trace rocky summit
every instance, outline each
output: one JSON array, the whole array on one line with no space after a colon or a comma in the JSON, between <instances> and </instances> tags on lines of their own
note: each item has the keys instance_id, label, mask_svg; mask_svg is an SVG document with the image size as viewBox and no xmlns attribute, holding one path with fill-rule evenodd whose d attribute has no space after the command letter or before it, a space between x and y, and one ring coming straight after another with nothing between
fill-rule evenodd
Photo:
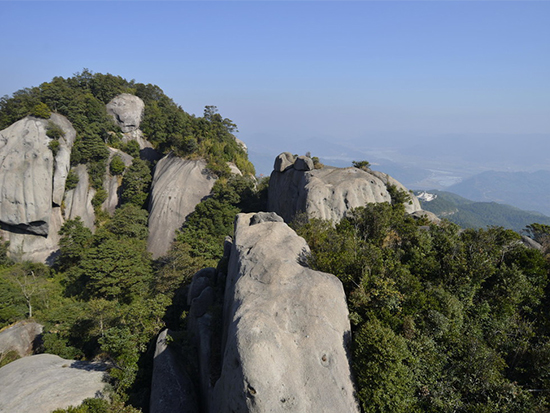
<instances>
[{"instance_id":1,"label":"rocky summit","mask_svg":"<svg viewBox=\"0 0 550 413\"><path fill-rule=\"evenodd\" d=\"M363 206L369 203L391 202L391 196L388 187L393 186L398 190L405 191L410 197L410 201L405 206L407 212L411 213L421 209L419 202L413 194L408 192L404 186L389 175L378 172L351 167L347 168L338 168L326 166L316 170L310 157L301 156L296 158L290 153L286 152L279 155L276 159L269 183L268 209L282 216L286 222L290 222L300 213L304 213L309 217L330 220L336 222L343 218L351 209Z\"/></svg>"}]
</instances>

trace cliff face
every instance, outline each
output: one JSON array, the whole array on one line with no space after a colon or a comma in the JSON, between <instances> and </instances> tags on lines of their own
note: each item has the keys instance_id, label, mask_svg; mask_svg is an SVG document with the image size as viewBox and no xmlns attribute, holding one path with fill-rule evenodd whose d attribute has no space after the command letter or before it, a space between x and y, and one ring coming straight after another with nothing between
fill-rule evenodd
<instances>
[{"instance_id":1,"label":"cliff face","mask_svg":"<svg viewBox=\"0 0 550 413\"><path fill-rule=\"evenodd\" d=\"M149 206L149 227L148 250L156 258L167 253L175 236L175 231L181 227L186 218L203 198L209 195L215 181L206 169L206 162L202 160L185 160L173 155L168 155L157 163L151 188L151 196Z\"/></svg>"},{"instance_id":2,"label":"cliff face","mask_svg":"<svg viewBox=\"0 0 550 413\"><path fill-rule=\"evenodd\" d=\"M0 132L0 222L2 226L2 237L10 242L10 251L22 259L34 261L45 261L57 248L58 237L57 232L62 224L61 209L66 179L70 168L70 153L76 134L68 120L53 113L49 121L61 128L64 134L59 140L59 146L55 157L49 146L52 140L46 133L49 126L48 120L29 117L24 118Z\"/></svg>"},{"instance_id":3,"label":"cliff face","mask_svg":"<svg viewBox=\"0 0 550 413\"><path fill-rule=\"evenodd\" d=\"M350 326L344 291L340 281L332 275L312 270L299 264L309 249L306 242L284 223L280 217L272 213L238 214L235 226L234 242L226 244L226 256L229 260L226 274L208 268L196 274L189 291L190 310L188 320L190 331L198 348L199 370L199 392L202 396L201 411L216 412L359 412L355 401L347 350L350 338ZM216 316L212 311L215 300L215 286L225 279L222 325L221 361L214 356L215 351L212 337ZM176 380L168 378L170 383L183 382L184 378ZM158 409L151 412L163 412L167 410Z\"/></svg>"},{"instance_id":4,"label":"cliff face","mask_svg":"<svg viewBox=\"0 0 550 413\"><path fill-rule=\"evenodd\" d=\"M269 185L268 209L282 216L286 222L290 222L299 213L303 212L309 217L331 220L336 222L343 218L350 209L366 205L368 203L391 202L388 186L394 185L399 189L408 192L404 186L388 175L374 171L367 171L353 167L347 168L337 168L325 166L321 169L314 169L311 159L304 157L295 158L289 153L283 153L276 158L274 170L271 175ZM411 203L406 205L406 211L410 213L421 209L418 201L414 195L410 193Z\"/></svg>"}]
</instances>

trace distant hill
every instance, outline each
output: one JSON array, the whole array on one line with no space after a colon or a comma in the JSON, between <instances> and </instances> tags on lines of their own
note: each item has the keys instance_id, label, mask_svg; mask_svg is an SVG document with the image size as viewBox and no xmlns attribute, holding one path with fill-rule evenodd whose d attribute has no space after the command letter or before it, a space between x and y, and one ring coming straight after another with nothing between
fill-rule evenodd
<instances>
[{"instance_id":1,"label":"distant hill","mask_svg":"<svg viewBox=\"0 0 550 413\"><path fill-rule=\"evenodd\" d=\"M500 226L514 230L519 232L528 225L536 222L543 224L550 225L550 217L534 212L528 212L512 206L493 202L475 202L449 192L433 190L427 192L436 196L434 200L426 201L422 195L423 190L414 192L419 198L423 209L434 213L441 218L444 218L459 225L464 228L483 228L489 226Z\"/></svg>"},{"instance_id":2,"label":"distant hill","mask_svg":"<svg viewBox=\"0 0 550 413\"><path fill-rule=\"evenodd\" d=\"M533 173L525 172L504 172L490 171L484 172L467 179L460 183L451 186L447 188L448 191L469 199L476 201L487 202L495 202L512 205L523 210L536 211L550 216L550 171L541 170Z\"/></svg>"}]
</instances>

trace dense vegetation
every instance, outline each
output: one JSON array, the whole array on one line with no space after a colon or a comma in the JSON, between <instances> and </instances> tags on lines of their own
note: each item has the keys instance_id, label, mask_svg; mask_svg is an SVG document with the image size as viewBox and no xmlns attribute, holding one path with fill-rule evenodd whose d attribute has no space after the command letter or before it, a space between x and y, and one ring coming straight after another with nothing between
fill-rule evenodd
<instances>
[{"instance_id":1,"label":"dense vegetation","mask_svg":"<svg viewBox=\"0 0 550 413\"><path fill-rule=\"evenodd\" d=\"M449 192L433 190L431 193L437 195L437 198L428 202L421 201L422 209L430 211L442 218L445 218L463 228L485 228L488 226L499 226L519 232L523 230L526 226L534 222L538 222L544 224L550 224L550 217L538 213L525 211L519 209L508 205L501 204L494 202L475 202Z\"/></svg>"},{"instance_id":2,"label":"dense vegetation","mask_svg":"<svg viewBox=\"0 0 550 413\"><path fill-rule=\"evenodd\" d=\"M313 249L309 262L314 268L337 275L343 282L347 296L353 332L353 365L360 402L365 412L544 412L550 408L549 384L550 356L550 292L548 282L548 258L541 252L524 246L516 232L497 227L463 230L449 222L430 226L407 217L401 204L371 204L359 209L335 226L320 220L296 223L296 228ZM530 228L544 241L550 227L536 225Z\"/></svg>"}]
</instances>

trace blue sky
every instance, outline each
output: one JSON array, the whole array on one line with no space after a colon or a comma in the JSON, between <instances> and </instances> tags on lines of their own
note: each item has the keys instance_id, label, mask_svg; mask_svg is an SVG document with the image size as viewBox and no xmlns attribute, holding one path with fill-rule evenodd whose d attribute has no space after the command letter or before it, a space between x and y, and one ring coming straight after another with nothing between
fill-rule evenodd
<instances>
[{"instance_id":1,"label":"blue sky","mask_svg":"<svg viewBox=\"0 0 550 413\"><path fill-rule=\"evenodd\" d=\"M299 2L241 1L97 2L0 1L0 52L0 96L62 76L67 77L86 68L158 85L189 113L201 114L204 105L215 105L239 126L240 136L251 148L294 151L275 144L288 145L303 139L366 140L387 134L405 139L442 134L529 133L550 134L550 1L311 1Z\"/></svg>"}]
</instances>

